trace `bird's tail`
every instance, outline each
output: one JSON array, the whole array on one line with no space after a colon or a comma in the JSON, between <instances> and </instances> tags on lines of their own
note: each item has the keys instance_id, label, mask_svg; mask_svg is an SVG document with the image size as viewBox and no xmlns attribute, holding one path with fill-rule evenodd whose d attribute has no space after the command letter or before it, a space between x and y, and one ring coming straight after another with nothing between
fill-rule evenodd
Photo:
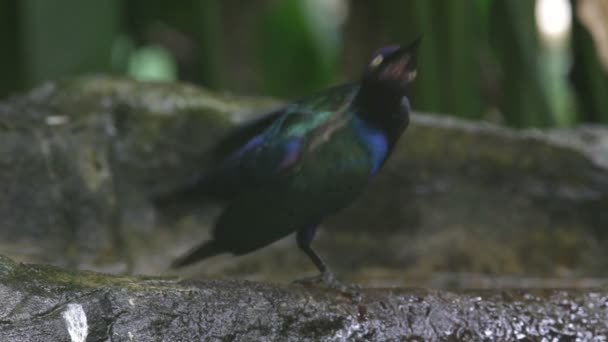
<instances>
[{"instance_id":1,"label":"bird's tail","mask_svg":"<svg viewBox=\"0 0 608 342\"><path fill-rule=\"evenodd\" d=\"M182 256L177 259L171 264L171 268L179 268L190 265L201 260L220 254L226 252L225 248L219 245L216 240L210 240L195 248L186 254Z\"/></svg>"}]
</instances>

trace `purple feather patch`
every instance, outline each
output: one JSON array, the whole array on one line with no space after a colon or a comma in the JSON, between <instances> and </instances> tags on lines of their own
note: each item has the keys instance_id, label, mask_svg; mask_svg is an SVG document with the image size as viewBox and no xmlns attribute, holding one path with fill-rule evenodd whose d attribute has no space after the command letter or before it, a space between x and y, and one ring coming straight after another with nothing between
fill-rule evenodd
<instances>
[{"instance_id":1,"label":"purple feather patch","mask_svg":"<svg viewBox=\"0 0 608 342\"><path fill-rule=\"evenodd\" d=\"M286 143L284 147L285 151L285 154L279 166L280 170L286 168L296 163L299 157L300 152L301 142L299 138L294 138L289 139Z\"/></svg>"},{"instance_id":2,"label":"purple feather patch","mask_svg":"<svg viewBox=\"0 0 608 342\"><path fill-rule=\"evenodd\" d=\"M370 127L358 118L355 122L355 130L358 137L369 154L371 161L370 175L373 176L378 172L388 153L388 141L385 135L381 130Z\"/></svg>"}]
</instances>

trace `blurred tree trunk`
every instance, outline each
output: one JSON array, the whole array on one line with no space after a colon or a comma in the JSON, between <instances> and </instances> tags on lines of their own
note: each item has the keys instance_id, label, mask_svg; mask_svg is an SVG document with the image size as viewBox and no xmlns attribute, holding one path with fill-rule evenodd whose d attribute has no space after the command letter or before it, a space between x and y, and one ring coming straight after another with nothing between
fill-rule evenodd
<instances>
[{"instance_id":1,"label":"blurred tree trunk","mask_svg":"<svg viewBox=\"0 0 608 342\"><path fill-rule=\"evenodd\" d=\"M199 18L194 18L194 36L200 45L199 47L201 54L197 64L200 72L198 79L199 83L213 89L217 90L222 88L222 83L224 73L223 70L226 65L223 61L224 59L224 47L223 40L224 32L222 29L222 17L221 12L222 6L222 2L218 0L205 0L203 1L195 1L193 8L195 8L194 15Z\"/></svg>"},{"instance_id":2,"label":"blurred tree trunk","mask_svg":"<svg viewBox=\"0 0 608 342\"><path fill-rule=\"evenodd\" d=\"M576 93L579 107L579 120L583 121L602 122L608 122L608 75L599 62L595 45L588 30L584 27L579 18L577 11L576 1L572 1L572 5L574 12L572 38L573 64L570 75L573 87Z\"/></svg>"},{"instance_id":3,"label":"blurred tree trunk","mask_svg":"<svg viewBox=\"0 0 608 342\"><path fill-rule=\"evenodd\" d=\"M0 91L0 99L12 92L24 88L23 69L22 63L23 59L21 46L21 42L19 38L21 33L18 13L19 5L19 1L2 1L0 4L0 41L2 54L0 54Z\"/></svg>"},{"instance_id":4,"label":"blurred tree trunk","mask_svg":"<svg viewBox=\"0 0 608 342\"><path fill-rule=\"evenodd\" d=\"M508 123L517 127L534 126L551 126L554 122L546 94L542 84L540 71L537 57L539 49L535 24L534 7L535 1L493 1L490 11L490 41L502 68L502 87L504 94L500 108Z\"/></svg>"}]
</instances>

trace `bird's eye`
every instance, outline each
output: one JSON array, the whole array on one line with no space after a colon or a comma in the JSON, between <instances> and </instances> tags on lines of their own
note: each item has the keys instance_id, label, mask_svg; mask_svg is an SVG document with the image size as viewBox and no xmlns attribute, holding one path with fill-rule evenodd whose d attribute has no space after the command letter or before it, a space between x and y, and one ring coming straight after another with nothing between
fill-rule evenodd
<instances>
[{"instance_id":1,"label":"bird's eye","mask_svg":"<svg viewBox=\"0 0 608 342\"><path fill-rule=\"evenodd\" d=\"M374 68L378 66L382 63L383 59L384 59L382 55L378 55L371 61L370 66Z\"/></svg>"},{"instance_id":2,"label":"bird's eye","mask_svg":"<svg viewBox=\"0 0 608 342\"><path fill-rule=\"evenodd\" d=\"M407 81L410 82L414 80L417 76L417 70L412 70L414 71L410 71L407 75Z\"/></svg>"}]
</instances>

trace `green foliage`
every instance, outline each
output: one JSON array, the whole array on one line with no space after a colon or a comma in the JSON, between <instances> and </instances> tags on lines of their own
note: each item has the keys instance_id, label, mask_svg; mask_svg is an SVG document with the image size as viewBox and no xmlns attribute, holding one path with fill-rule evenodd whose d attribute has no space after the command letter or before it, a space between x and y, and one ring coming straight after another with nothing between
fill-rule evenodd
<instances>
[{"instance_id":1,"label":"green foliage","mask_svg":"<svg viewBox=\"0 0 608 342\"><path fill-rule=\"evenodd\" d=\"M415 93L417 108L426 111L452 113L463 117L474 118L481 118L481 107L479 95L479 39L477 35L480 19L473 2L446 2L439 0L415 0L417 1L384 3L383 14L395 16L387 24L392 35L407 37L414 32L420 32L424 36L420 51L419 76ZM398 20L403 13L407 13L407 20Z\"/></svg>"},{"instance_id":2,"label":"green foliage","mask_svg":"<svg viewBox=\"0 0 608 342\"><path fill-rule=\"evenodd\" d=\"M493 50L501 67L503 95L500 107L505 114L507 122L516 126L548 126L554 123L545 91L541 83L539 63L537 56L539 51L534 18L534 2L530 1L495 1L491 9L490 38Z\"/></svg>"},{"instance_id":3,"label":"green foliage","mask_svg":"<svg viewBox=\"0 0 608 342\"><path fill-rule=\"evenodd\" d=\"M412 102L417 110L451 114L466 118L499 121L515 127L568 125L583 121L608 122L608 76L598 63L594 45L587 31L575 19L572 37L573 71L567 76L568 54L550 55L538 41L534 15L534 1L482 0L459 1L425 0L343 1L342 5L357 9L358 16L349 16L345 26L331 9L340 0L261 0L246 2L235 0L187 0L176 2L149 0L83 2L78 0L25 0L0 2L0 42L4 48L0 60L0 98L47 80L94 72L110 72L130 75L138 79L185 80L213 89L290 98L299 97L322 89L343 79L356 79L371 50L391 41L405 43L422 33L418 78L412 96ZM355 38L341 39L341 33L359 32Z\"/></svg>"},{"instance_id":4,"label":"green foliage","mask_svg":"<svg viewBox=\"0 0 608 342\"><path fill-rule=\"evenodd\" d=\"M147 46L140 49L134 53L129 60L128 69L128 75L136 79L146 81L174 81L176 78L176 67L172 57L164 48L157 46Z\"/></svg>"},{"instance_id":5,"label":"green foliage","mask_svg":"<svg viewBox=\"0 0 608 342\"><path fill-rule=\"evenodd\" d=\"M285 0L279 2L264 13L260 25L259 36L255 39L259 42L256 53L259 70L259 76L265 91L273 95L292 97L317 90L321 87L326 86L335 74L335 55L322 50L322 36L311 27L311 21L306 15L301 1L295 0Z\"/></svg>"},{"instance_id":6,"label":"green foliage","mask_svg":"<svg viewBox=\"0 0 608 342\"><path fill-rule=\"evenodd\" d=\"M580 23L575 23L573 33L574 55L574 64L572 68L571 75L573 86L576 92L580 113L579 119L582 120L608 123L608 74L604 72L599 62L593 41L589 33L584 29Z\"/></svg>"},{"instance_id":7,"label":"green foliage","mask_svg":"<svg viewBox=\"0 0 608 342\"><path fill-rule=\"evenodd\" d=\"M27 85L33 85L46 80L62 78L85 72L104 72L110 70L110 53L113 42L119 31L120 13L120 2L116 0L93 1L69 0L52 1L22 0L20 4L20 21L23 26L21 40L22 38L25 68L24 77Z\"/></svg>"}]
</instances>

